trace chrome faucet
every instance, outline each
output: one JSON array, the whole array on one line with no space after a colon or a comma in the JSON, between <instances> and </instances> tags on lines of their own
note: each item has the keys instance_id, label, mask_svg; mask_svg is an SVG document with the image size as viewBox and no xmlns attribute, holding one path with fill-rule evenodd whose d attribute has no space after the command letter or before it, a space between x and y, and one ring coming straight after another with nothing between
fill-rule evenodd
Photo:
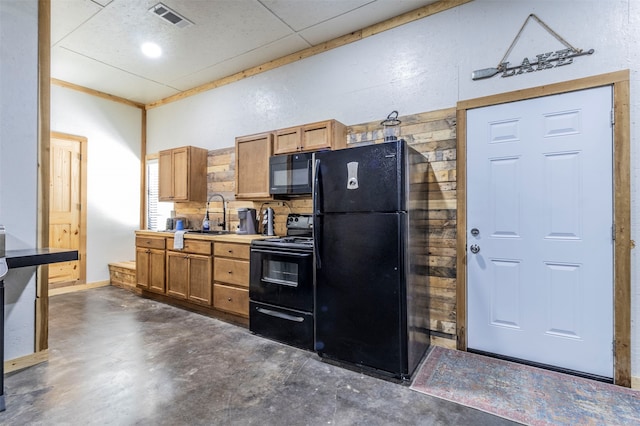
<instances>
[{"instance_id":1,"label":"chrome faucet","mask_svg":"<svg viewBox=\"0 0 640 426\"><path fill-rule=\"evenodd\" d=\"M207 204L207 213L208 215L208 211L209 203L213 197L220 197L222 201L223 215L223 220L221 224L217 224L222 227L222 230L225 230L226 224L226 202L222 194L218 193L214 193L208 197Z\"/></svg>"}]
</instances>

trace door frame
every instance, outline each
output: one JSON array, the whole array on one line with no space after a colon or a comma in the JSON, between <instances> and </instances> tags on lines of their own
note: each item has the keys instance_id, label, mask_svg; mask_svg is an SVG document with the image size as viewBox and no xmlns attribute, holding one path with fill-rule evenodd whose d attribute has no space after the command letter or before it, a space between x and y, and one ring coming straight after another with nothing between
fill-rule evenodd
<instances>
[{"instance_id":1,"label":"door frame","mask_svg":"<svg viewBox=\"0 0 640 426\"><path fill-rule=\"evenodd\" d=\"M631 249L633 244L631 240L630 173L630 100L629 69L605 74L463 101L459 101L456 108L457 122L457 257L456 264L457 268L456 313L457 349L467 351L467 264L466 235L467 219L466 215L467 175L467 110L482 107L570 92L604 86L613 86L614 125L613 132L613 203L615 228L614 255L614 319L614 384L631 388L631 348L630 344L631 328Z\"/></svg>"},{"instance_id":2,"label":"door frame","mask_svg":"<svg viewBox=\"0 0 640 426\"><path fill-rule=\"evenodd\" d=\"M55 131L50 131L50 138L62 139L79 143L80 145L80 191L79 195L80 211L80 238L78 252L79 279L77 284L86 284L86 252L87 230L87 163L88 141L86 137L79 136Z\"/></svg>"}]
</instances>

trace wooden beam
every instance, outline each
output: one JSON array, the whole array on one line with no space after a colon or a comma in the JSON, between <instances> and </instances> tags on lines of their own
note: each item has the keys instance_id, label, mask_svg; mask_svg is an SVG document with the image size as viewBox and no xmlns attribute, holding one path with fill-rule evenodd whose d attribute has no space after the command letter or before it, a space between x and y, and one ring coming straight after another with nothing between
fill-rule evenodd
<instances>
[{"instance_id":1,"label":"wooden beam","mask_svg":"<svg viewBox=\"0 0 640 426\"><path fill-rule=\"evenodd\" d=\"M81 92L87 94L105 99L116 102L124 104L138 108L144 109L144 104L136 102L123 98L103 92L92 89L54 78L51 78L50 81L51 84L63 87Z\"/></svg>"},{"instance_id":2,"label":"wooden beam","mask_svg":"<svg viewBox=\"0 0 640 426\"><path fill-rule=\"evenodd\" d=\"M38 155L37 198L38 202L37 221L37 247L48 247L49 241L49 184L50 162L50 65L51 13L51 5L50 0L39 0L38 5L38 123ZM36 278L35 323L35 340L34 344L36 353L44 351L48 348L48 266L39 266Z\"/></svg>"},{"instance_id":3,"label":"wooden beam","mask_svg":"<svg viewBox=\"0 0 640 426\"><path fill-rule=\"evenodd\" d=\"M441 0L379 23L337 38L266 63L202 85L145 105L146 109L154 108L192 96L260 74L328 51L406 24L467 3L474 0Z\"/></svg>"},{"instance_id":4,"label":"wooden beam","mask_svg":"<svg viewBox=\"0 0 640 426\"><path fill-rule=\"evenodd\" d=\"M147 141L147 113L145 109L141 109L142 118L141 119L141 138L140 161L140 229L147 229L146 210L146 204L147 200L146 191L147 187L146 176L146 159Z\"/></svg>"},{"instance_id":5,"label":"wooden beam","mask_svg":"<svg viewBox=\"0 0 640 426\"><path fill-rule=\"evenodd\" d=\"M614 254L614 274L615 278L614 295L614 383L627 387L631 386L631 252L633 246L631 238L631 222L630 215L631 211L630 158L630 99L629 72L625 71L626 80L615 82L614 87L614 214L615 231Z\"/></svg>"},{"instance_id":6,"label":"wooden beam","mask_svg":"<svg viewBox=\"0 0 640 426\"><path fill-rule=\"evenodd\" d=\"M467 259L466 244L466 229L467 225L466 208L466 189L467 185L466 162L467 151L466 144L466 110L460 109L457 112L457 121L456 119L457 133L456 163L457 181L456 179L457 196L457 214L456 231L457 239L456 250L457 254L456 265L456 321L457 349L467 351L467 304L466 263Z\"/></svg>"}]
</instances>

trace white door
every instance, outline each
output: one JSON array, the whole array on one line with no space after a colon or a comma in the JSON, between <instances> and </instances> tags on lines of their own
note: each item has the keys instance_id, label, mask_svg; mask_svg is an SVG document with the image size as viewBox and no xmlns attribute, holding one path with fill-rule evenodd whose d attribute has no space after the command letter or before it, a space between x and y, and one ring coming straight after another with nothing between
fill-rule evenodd
<instances>
[{"instance_id":1,"label":"white door","mask_svg":"<svg viewBox=\"0 0 640 426\"><path fill-rule=\"evenodd\" d=\"M611 123L612 97L611 86L469 110L467 118L467 248L468 348L606 377L613 378L613 264L612 127Z\"/></svg>"}]
</instances>

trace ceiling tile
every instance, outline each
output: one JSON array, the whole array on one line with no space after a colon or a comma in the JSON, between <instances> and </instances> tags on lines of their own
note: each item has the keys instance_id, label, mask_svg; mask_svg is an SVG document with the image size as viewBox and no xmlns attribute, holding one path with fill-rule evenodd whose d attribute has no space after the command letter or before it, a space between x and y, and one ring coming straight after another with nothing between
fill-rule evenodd
<instances>
[{"instance_id":1,"label":"ceiling tile","mask_svg":"<svg viewBox=\"0 0 640 426\"><path fill-rule=\"evenodd\" d=\"M374 1L371 0L258 0L263 4L271 11L278 16L295 31L299 31L325 21L344 14Z\"/></svg>"},{"instance_id":2,"label":"ceiling tile","mask_svg":"<svg viewBox=\"0 0 640 426\"><path fill-rule=\"evenodd\" d=\"M102 7L90 0L78 0L74 1L64 0L52 0L51 11L51 43L54 45L74 30L79 27L97 13L102 10Z\"/></svg>"},{"instance_id":3,"label":"ceiling tile","mask_svg":"<svg viewBox=\"0 0 640 426\"><path fill-rule=\"evenodd\" d=\"M307 48L308 44L296 34L282 39L263 47L203 69L189 75L175 79L170 82L171 86L181 90L186 90L235 74L240 71L249 69L275 59L280 58Z\"/></svg>"},{"instance_id":4,"label":"ceiling tile","mask_svg":"<svg viewBox=\"0 0 640 426\"><path fill-rule=\"evenodd\" d=\"M367 5L367 7L354 10L347 15L342 15L328 21L323 22L300 32L300 35L311 44L315 45L370 26L382 22L390 17L397 16L435 2L435 0L378 0Z\"/></svg>"},{"instance_id":5,"label":"ceiling tile","mask_svg":"<svg viewBox=\"0 0 640 426\"><path fill-rule=\"evenodd\" d=\"M126 72L95 61L82 55L76 54L59 47L52 48L52 64L51 73L54 78L134 101L144 103L148 103L179 93L176 89Z\"/></svg>"}]
</instances>

